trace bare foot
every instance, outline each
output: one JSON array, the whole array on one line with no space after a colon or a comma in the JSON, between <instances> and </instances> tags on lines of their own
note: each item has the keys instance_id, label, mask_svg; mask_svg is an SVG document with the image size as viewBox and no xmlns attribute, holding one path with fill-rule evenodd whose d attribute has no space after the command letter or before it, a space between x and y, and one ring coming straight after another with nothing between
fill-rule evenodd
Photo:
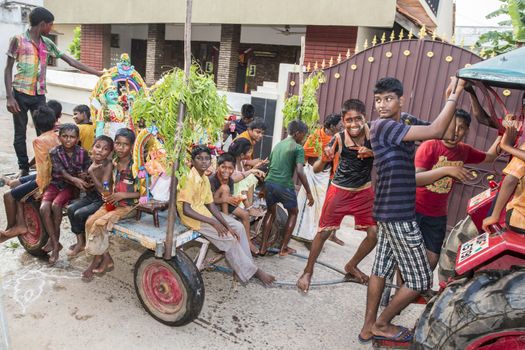
<instances>
[{"instance_id":1,"label":"bare foot","mask_svg":"<svg viewBox=\"0 0 525 350\"><path fill-rule=\"evenodd\" d=\"M267 247L265 245L261 244L261 246L259 250L259 256L265 256L267 253Z\"/></svg>"},{"instance_id":2,"label":"bare foot","mask_svg":"<svg viewBox=\"0 0 525 350\"><path fill-rule=\"evenodd\" d=\"M256 245L251 241L249 241L250 250L252 255L254 256L259 255L260 252Z\"/></svg>"},{"instance_id":3,"label":"bare foot","mask_svg":"<svg viewBox=\"0 0 525 350\"><path fill-rule=\"evenodd\" d=\"M53 250L53 246L50 240L48 240L48 242L42 248L43 251L49 253ZM58 243L59 250L62 250L63 248L62 244L60 243Z\"/></svg>"},{"instance_id":4,"label":"bare foot","mask_svg":"<svg viewBox=\"0 0 525 350\"><path fill-rule=\"evenodd\" d=\"M10 238L14 237L28 233L28 228L24 225L17 225L10 228L5 231L0 231L0 235L3 237Z\"/></svg>"},{"instance_id":5,"label":"bare foot","mask_svg":"<svg viewBox=\"0 0 525 350\"><path fill-rule=\"evenodd\" d=\"M267 273L260 269L258 269L255 274L255 277L259 279L263 284L263 285L267 287L273 285L274 280L275 282L275 278L274 276Z\"/></svg>"},{"instance_id":6,"label":"bare foot","mask_svg":"<svg viewBox=\"0 0 525 350\"><path fill-rule=\"evenodd\" d=\"M79 243L74 243L76 244L72 244L71 247L70 245L68 249L71 251L73 251L77 245Z\"/></svg>"},{"instance_id":7,"label":"bare foot","mask_svg":"<svg viewBox=\"0 0 525 350\"><path fill-rule=\"evenodd\" d=\"M336 236L335 231L329 238L329 240L339 245L344 246L345 244L345 242L340 239Z\"/></svg>"},{"instance_id":8,"label":"bare foot","mask_svg":"<svg viewBox=\"0 0 525 350\"><path fill-rule=\"evenodd\" d=\"M80 244L75 244L73 249L67 253L67 256L71 258L76 257L80 252L84 251L85 248L86 247Z\"/></svg>"},{"instance_id":9,"label":"bare foot","mask_svg":"<svg viewBox=\"0 0 525 350\"><path fill-rule=\"evenodd\" d=\"M300 291L306 294L309 290L310 285L311 281L312 273L310 273L304 272L297 282L296 285Z\"/></svg>"},{"instance_id":10,"label":"bare foot","mask_svg":"<svg viewBox=\"0 0 525 350\"><path fill-rule=\"evenodd\" d=\"M92 261L88 268L83 272L82 273L82 279L86 281L90 281L93 279L94 273L93 275L93 270L99 266L102 260L102 256L98 255L99 256L95 256Z\"/></svg>"},{"instance_id":11,"label":"bare foot","mask_svg":"<svg viewBox=\"0 0 525 350\"><path fill-rule=\"evenodd\" d=\"M58 261L59 257L59 253L60 249L58 248L52 250L51 255L48 260L49 267L50 266L52 266Z\"/></svg>"},{"instance_id":12,"label":"bare foot","mask_svg":"<svg viewBox=\"0 0 525 350\"><path fill-rule=\"evenodd\" d=\"M356 266L352 265L349 263L347 263L344 268L346 275L345 277L352 277L356 279L361 283L366 285L368 283L369 277L364 273Z\"/></svg>"},{"instance_id":13,"label":"bare foot","mask_svg":"<svg viewBox=\"0 0 525 350\"><path fill-rule=\"evenodd\" d=\"M110 255L106 253L103 257L102 261L98 267L92 270L94 272L92 273L101 274L110 271L114 268L114 263Z\"/></svg>"},{"instance_id":14,"label":"bare foot","mask_svg":"<svg viewBox=\"0 0 525 350\"><path fill-rule=\"evenodd\" d=\"M295 254L296 252L296 250L292 248L288 247L282 247L279 253L280 256L286 256L290 254Z\"/></svg>"}]
</instances>

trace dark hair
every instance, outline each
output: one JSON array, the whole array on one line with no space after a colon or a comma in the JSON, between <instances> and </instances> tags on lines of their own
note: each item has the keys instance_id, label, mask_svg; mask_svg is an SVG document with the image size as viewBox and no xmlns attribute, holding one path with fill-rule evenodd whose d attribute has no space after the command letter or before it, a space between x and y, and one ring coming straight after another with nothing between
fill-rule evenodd
<instances>
[{"instance_id":1,"label":"dark hair","mask_svg":"<svg viewBox=\"0 0 525 350\"><path fill-rule=\"evenodd\" d=\"M379 94L391 92L395 93L398 97L404 96L403 95L403 86L400 80L390 77L384 77L377 81L374 88L374 94Z\"/></svg>"},{"instance_id":2,"label":"dark hair","mask_svg":"<svg viewBox=\"0 0 525 350\"><path fill-rule=\"evenodd\" d=\"M335 114L335 113L327 116L324 122L324 127L328 129L332 127L332 126L336 126L340 123L341 119L341 115L339 114Z\"/></svg>"},{"instance_id":3,"label":"dark hair","mask_svg":"<svg viewBox=\"0 0 525 350\"><path fill-rule=\"evenodd\" d=\"M360 113L364 115L366 113L366 109L365 105L361 100L357 99L348 99L343 103L342 107L342 111L341 113L343 118L345 117L344 116L347 112L352 110Z\"/></svg>"},{"instance_id":4,"label":"dark hair","mask_svg":"<svg viewBox=\"0 0 525 350\"><path fill-rule=\"evenodd\" d=\"M219 166L224 163L226 162L230 162L231 163L235 166L236 162L236 160L234 156L230 153L226 152L227 153L224 153L218 157L217 164Z\"/></svg>"},{"instance_id":5,"label":"dark hair","mask_svg":"<svg viewBox=\"0 0 525 350\"><path fill-rule=\"evenodd\" d=\"M118 137L123 137L127 138L130 142L131 145L133 145L136 137L134 132L131 129L127 128L120 128L122 129L118 129L115 135L114 140L116 141Z\"/></svg>"},{"instance_id":6,"label":"dark hair","mask_svg":"<svg viewBox=\"0 0 525 350\"><path fill-rule=\"evenodd\" d=\"M292 136L296 133L299 132L304 133L308 133L308 127L305 123L300 120L292 120L289 124L287 129L288 135Z\"/></svg>"},{"instance_id":7,"label":"dark hair","mask_svg":"<svg viewBox=\"0 0 525 350\"><path fill-rule=\"evenodd\" d=\"M105 135L100 135L94 139L93 145L94 145L98 142L105 142L109 145L111 150L115 149L114 148L114 143L112 139L109 136Z\"/></svg>"},{"instance_id":8,"label":"dark hair","mask_svg":"<svg viewBox=\"0 0 525 350\"><path fill-rule=\"evenodd\" d=\"M64 132L69 131L74 131L76 134L78 138L79 134L79 129L77 125L72 123L64 123L66 124L61 124L59 127L59 136L61 136Z\"/></svg>"},{"instance_id":9,"label":"dark hair","mask_svg":"<svg viewBox=\"0 0 525 350\"><path fill-rule=\"evenodd\" d=\"M30 12L29 17L30 25L33 26L31 27L36 26L42 22L42 21L46 23L50 23L54 21L54 16L50 11L43 7L36 7Z\"/></svg>"},{"instance_id":10,"label":"dark hair","mask_svg":"<svg viewBox=\"0 0 525 350\"><path fill-rule=\"evenodd\" d=\"M458 118L463 119L468 128L469 127L470 127L471 122L471 118L470 114L466 111L462 109L456 109L455 113L455 117Z\"/></svg>"},{"instance_id":11,"label":"dark hair","mask_svg":"<svg viewBox=\"0 0 525 350\"><path fill-rule=\"evenodd\" d=\"M87 105L81 104L82 105L78 105L73 109L73 113L75 113L76 112L85 114L88 120L89 121L91 117L91 113L90 109Z\"/></svg>"},{"instance_id":12,"label":"dark hair","mask_svg":"<svg viewBox=\"0 0 525 350\"><path fill-rule=\"evenodd\" d=\"M256 118L248 125L248 129L252 129L250 130L256 129L260 129L264 131L268 128L267 127L263 119L261 118Z\"/></svg>"},{"instance_id":13,"label":"dark hair","mask_svg":"<svg viewBox=\"0 0 525 350\"><path fill-rule=\"evenodd\" d=\"M36 110L34 116L36 129L41 132L45 132L49 131L53 129L56 123L56 119L54 111L46 105L43 105Z\"/></svg>"},{"instance_id":14,"label":"dark hair","mask_svg":"<svg viewBox=\"0 0 525 350\"><path fill-rule=\"evenodd\" d=\"M241 113L243 117L250 118L250 119L254 117L255 111L255 109L253 105L249 104L244 104L241 108Z\"/></svg>"},{"instance_id":15,"label":"dark hair","mask_svg":"<svg viewBox=\"0 0 525 350\"><path fill-rule=\"evenodd\" d=\"M252 146L250 142L250 141L245 138L241 138L236 140L229 146L228 152L236 158L241 156L241 154L247 154L251 148Z\"/></svg>"},{"instance_id":16,"label":"dark hair","mask_svg":"<svg viewBox=\"0 0 525 350\"><path fill-rule=\"evenodd\" d=\"M62 111L62 106L58 101L54 100L50 100L47 102L47 106L53 110L54 112L55 117L57 120L61 117Z\"/></svg>"},{"instance_id":17,"label":"dark hair","mask_svg":"<svg viewBox=\"0 0 525 350\"><path fill-rule=\"evenodd\" d=\"M211 156L211 152L209 148L205 145L201 144L194 146L191 152L191 159L194 160L198 155L202 153L206 153Z\"/></svg>"}]
</instances>

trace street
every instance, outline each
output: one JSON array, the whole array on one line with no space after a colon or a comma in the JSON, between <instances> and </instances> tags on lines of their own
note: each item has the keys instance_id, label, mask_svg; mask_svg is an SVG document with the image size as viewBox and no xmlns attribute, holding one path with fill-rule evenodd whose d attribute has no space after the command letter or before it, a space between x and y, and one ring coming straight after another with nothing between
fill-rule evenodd
<instances>
[{"instance_id":1,"label":"street","mask_svg":"<svg viewBox=\"0 0 525 350\"><path fill-rule=\"evenodd\" d=\"M66 249L61 251L59 262L51 269L45 262L26 253L16 240L7 241L0 246L1 272L3 289L3 307L6 313L7 325L12 349L263 349L369 349L371 345L359 345L357 338L363 320L366 298L366 286L350 283L312 288L306 297L291 287L266 288L254 281L245 286L235 283L230 275L212 271L203 271L206 297L202 312L196 321L184 327L172 328L155 321L142 307L135 293L133 282L133 267L142 252L142 247L112 236L110 249L115 262L114 270L88 283L81 281L80 274L91 261L84 253L74 260L67 260ZM351 229L352 220L348 220L338 236L346 242L344 248L328 241L319 259L341 268L355 251L365 233ZM0 130L4 130L0 143L0 173L12 173L17 171L16 158L12 145L13 130L11 116L5 109L5 100L0 100ZM276 276L278 280L296 281L306 262L296 257L270 256L256 259L257 265ZM424 307L412 304L394 322L411 328ZM318 265L313 280L327 280L341 278L338 274ZM61 241L66 248L76 239L69 229L68 218L63 219ZM364 272L370 273L373 258L370 254L361 265ZM302 254L309 253L303 244L293 241L292 246ZM2 206L0 217L0 227L5 227L5 214ZM28 126L28 140L35 137L35 129ZM63 116L61 123L71 121L70 116ZM30 141L27 148L32 153ZM2 194L6 191L5 187L0 189Z\"/></svg>"}]
</instances>

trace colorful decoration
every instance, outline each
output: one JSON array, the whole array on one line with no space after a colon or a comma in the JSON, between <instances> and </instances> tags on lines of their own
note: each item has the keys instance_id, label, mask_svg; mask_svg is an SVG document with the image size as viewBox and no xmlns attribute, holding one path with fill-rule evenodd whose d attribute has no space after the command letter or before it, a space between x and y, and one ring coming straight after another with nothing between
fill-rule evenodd
<instances>
[{"instance_id":1,"label":"colorful decoration","mask_svg":"<svg viewBox=\"0 0 525 350\"><path fill-rule=\"evenodd\" d=\"M131 114L132 106L136 93L141 90L146 89L146 85L140 75L130 63L129 55L124 52L116 66L106 70L95 86L90 97L90 105L92 114L95 118L97 136L104 134L113 138L118 129L124 127L134 129Z\"/></svg>"}]
</instances>

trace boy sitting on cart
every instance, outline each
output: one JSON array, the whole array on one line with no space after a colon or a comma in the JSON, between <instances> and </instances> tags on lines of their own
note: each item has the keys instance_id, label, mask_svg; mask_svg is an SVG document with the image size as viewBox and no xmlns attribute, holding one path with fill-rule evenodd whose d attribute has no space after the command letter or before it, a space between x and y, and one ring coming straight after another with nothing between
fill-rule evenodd
<instances>
[{"instance_id":1,"label":"boy sitting on cart","mask_svg":"<svg viewBox=\"0 0 525 350\"><path fill-rule=\"evenodd\" d=\"M188 227L199 232L219 249L225 252L225 258L230 265L241 282L246 283L251 277L255 276L266 286L271 285L275 280L274 276L268 274L257 267L252 258L245 230L241 223L225 214L221 213L215 205L209 179L204 173L209 168L211 161L210 149L203 145L198 145L191 151L192 167L188 175L184 187L179 190L177 196L177 209L182 223Z\"/></svg>"}]
</instances>

